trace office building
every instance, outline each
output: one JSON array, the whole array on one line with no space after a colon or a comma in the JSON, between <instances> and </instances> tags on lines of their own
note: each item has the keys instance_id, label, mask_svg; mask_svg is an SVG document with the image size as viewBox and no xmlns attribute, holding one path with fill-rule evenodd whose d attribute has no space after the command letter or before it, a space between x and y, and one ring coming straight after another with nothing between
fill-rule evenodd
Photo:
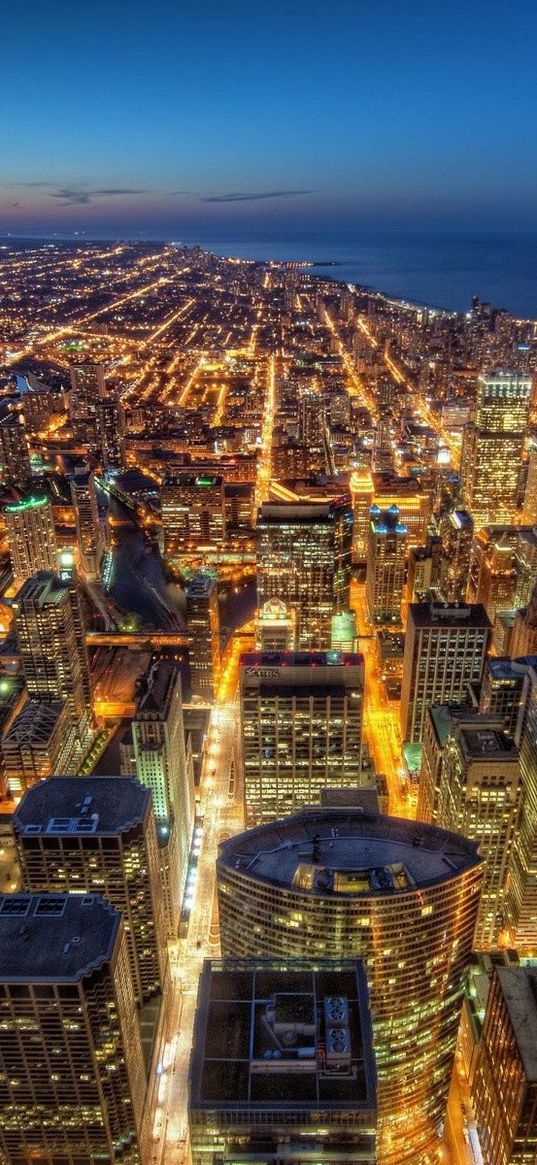
<instances>
[{"instance_id":1,"label":"office building","mask_svg":"<svg viewBox=\"0 0 537 1165\"><path fill-rule=\"evenodd\" d=\"M529 452L528 459L527 474L524 498L522 517L523 522L531 526L537 525L537 447L533 444Z\"/></svg>"},{"instance_id":2,"label":"office building","mask_svg":"<svg viewBox=\"0 0 537 1165\"><path fill-rule=\"evenodd\" d=\"M332 616L349 608L352 540L352 510L346 501L305 501L266 503L261 506L258 522L258 557L257 586L258 608L276 597L297 613L297 642L299 650L326 649L330 644Z\"/></svg>"},{"instance_id":3,"label":"office building","mask_svg":"<svg viewBox=\"0 0 537 1165\"><path fill-rule=\"evenodd\" d=\"M477 1052L476 1066L471 1095L483 1160L489 1165L528 1165L537 1159L537 973L535 967L504 967L496 967L488 997L483 1031Z\"/></svg>"},{"instance_id":4,"label":"office building","mask_svg":"<svg viewBox=\"0 0 537 1165\"><path fill-rule=\"evenodd\" d=\"M306 805L319 803L322 788L347 786L356 787L362 783L361 770L364 669L363 656L330 652L245 653L241 657L239 670L245 811L247 825L271 821Z\"/></svg>"},{"instance_id":5,"label":"office building","mask_svg":"<svg viewBox=\"0 0 537 1165\"><path fill-rule=\"evenodd\" d=\"M256 644L256 650L263 652L271 652L294 651L296 647L296 610L287 608L286 604L275 598L266 602L257 613L255 628Z\"/></svg>"},{"instance_id":6,"label":"office building","mask_svg":"<svg viewBox=\"0 0 537 1165\"><path fill-rule=\"evenodd\" d=\"M9 412L0 420L0 455L2 462L4 481L12 483L23 490L31 474L31 465L25 426L18 412Z\"/></svg>"},{"instance_id":7,"label":"office building","mask_svg":"<svg viewBox=\"0 0 537 1165\"><path fill-rule=\"evenodd\" d=\"M450 603L465 601L467 588L474 533L474 524L471 516L466 510L454 510L441 521L440 526L443 548L443 555L441 571L441 589L443 598Z\"/></svg>"},{"instance_id":8,"label":"office building","mask_svg":"<svg viewBox=\"0 0 537 1165\"><path fill-rule=\"evenodd\" d=\"M71 482L71 493L75 515L78 558L81 576L91 583L100 581L100 569L105 547L103 530L100 523L93 472L77 472Z\"/></svg>"},{"instance_id":9,"label":"office building","mask_svg":"<svg viewBox=\"0 0 537 1165\"><path fill-rule=\"evenodd\" d=\"M9 797L18 800L25 791L40 781L58 772L69 771L77 746L77 736L67 703L58 701L43 701L29 699L2 738L0 745L3 761L5 789Z\"/></svg>"},{"instance_id":10,"label":"office building","mask_svg":"<svg viewBox=\"0 0 537 1165\"><path fill-rule=\"evenodd\" d=\"M83 894L98 890L123 916L135 1000L140 1006L161 992L165 976L166 950L166 933L160 880L158 846L150 792L133 779L125 777L82 777L54 776L28 790L17 808L13 820L24 890L30 893L42 892Z\"/></svg>"},{"instance_id":11,"label":"office building","mask_svg":"<svg viewBox=\"0 0 537 1165\"><path fill-rule=\"evenodd\" d=\"M373 503L374 489L372 476L369 470L362 469L353 471L350 480L350 487L354 520L352 554L354 561L365 562L367 558L370 517L370 510Z\"/></svg>"},{"instance_id":12,"label":"office building","mask_svg":"<svg viewBox=\"0 0 537 1165\"><path fill-rule=\"evenodd\" d=\"M32 1160L54 1165L106 1161L111 1165L148 1165L149 1157L141 1151L146 1081L137 1014L132 1004L132 987L124 928L120 915L97 895L48 895L12 894L0 896L0 1156L7 1165L22 1165Z\"/></svg>"},{"instance_id":13,"label":"office building","mask_svg":"<svg viewBox=\"0 0 537 1165\"><path fill-rule=\"evenodd\" d=\"M361 962L320 965L314 969L295 960L286 963L245 961L238 968L233 962L205 963L200 978L190 1073L189 1123L192 1165L215 1165L240 1159L242 1165L310 1160L343 1161L357 1165L375 1165L376 1098L374 1061L366 979Z\"/></svg>"},{"instance_id":14,"label":"office building","mask_svg":"<svg viewBox=\"0 0 537 1165\"><path fill-rule=\"evenodd\" d=\"M512 941L520 955L537 957L537 668L529 667L521 724L518 728L516 738L520 746L522 789L520 816L514 848L514 875L512 881L510 915L514 919Z\"/></svg>"},{"instance_id":15,"label":"office building","mask_svg":"<svg viewBox=\"0 0 537 1165\"><path fill-rule=\"evenodd\" d=\"M104 369L102 365L88 361L83 361L69 366L71 389L69 403L69 409L71 420L75 422L90 421L96 425L99 405L99 401L105 396L106 392Z\"/></svg>"},{"instance_id":16,"label":"office building","mask_svg":"<svg viewBox=\"0 0 537 1165\"><path fill-rule=\"evenodd\" d=\"M518 731L524 707L528 683L529 669L537 665L537 657L532 656L515 659L496 657L487 658L485 666L479 700L479 711L495 714L503 723L504 730L512 737L518 736Z\"/></svg>"},{"instance_id":17,"label":"office building","mask_svg":"<svg viewBox=\"0 0 537 1165\"><path fill-rule=\"evenodd\" d=\"M426 709L432 704L461 703L466 699L467 684L481 682L491 631L490 623L482 604L452 604L432 603L410 604L406 631L401 698L401 733L403 741L421 743Z\"/></svg>"},{"instance_id":18,"label":"office building","mask_svg":"<svg viewBox=\"0 0 537 1165\"><path fill-rule=\"evenodd\" d=\"M463 453L463 482L466 505L472 516L476 528L495 522L513 522L517 499L518 478L527 426L531 391L531 378L501 370L478 378L475 408L472 421L465 431Z\"/></svg>"},{"instance_id":19,"label":"office building","mask_svg":"<svg viewBox=\"0 0 537 1165\"><path fill-rule=\"evenodd\" d=\"M366 583L366 598L369 621L377 625L401 622L401 607L405 575L405 563L408 532L406 526L401 523L396 505L382 511L376 506L372 506L370 513Z\"/></svg>"},{"instance_id":20,"label":"office building","mask_svg":"<svg viewBox=\"0 0 537 1165\"><path fill-rule=\"evenodd\" d=\"M471 952L483 867L474 842L424 824L370 814L358 807L313 809L222 841L216 866L222 951L223 957L301 959L316 963L318 959L363 958L368 976L378 1077L379 1133L378 1157L382 1165L423 1165L434 1156L445 1114L466 972Z\"/></svg>"},{"instance_id":21,"label":"office building","mask_svg":"<svg viewBox=\"0 0 537 1165\"><path fill-rule=\"evenodd\" d=\"M0 679L0 800L9 797L7 784L5 764L2 747L2 739L8 732L22 710L27 700L27 693L23 678L20 674L14 675L3 675Z\"/></svg>"},{"instance_id":22,"label":"office building","mask_svg":"<svg viewBox=\"0 0 537 1165\"><path fill-rule=\"evenodd\" d=\"M9 548L11 557L15 584L20 585L37 571L58 571L58 551L51 502L45 497L31 497L23 501L7 506L4 511L5 515Z\"/></svg>"},{"instance_id":23,"label":"office building","mask_svg":"<svg viewBox=\"0 0 537 1165\"><path fill-rule=\"evenodd\" d=\"M399 477L391 473L375 472L373 476L374 495L373 502L380 510L388 510L393 506L397 507L401 524L405 525L408 531L407 552L414 546L425 544L430 513L430 500L426 491L416 477Z\"/></svg>"},{"instance_id":24,"label":"office building","mask_svg":"<svg viewBox=\"0 0 537 1165\"><path fill-rule=\"evenodd\" d=\"M480 530L474 537L470 562L468 581L468 601L482 603L492 623L497 613L508 610L514 606L518 585L516 556L519 540L519 530L515 527L491 527Z\"/></svg>"},{"instance_id":25,"label":"office building","mask_svg":"<svg viewBox=\"0 0 537 1165\"><path fill-rule=\"evenodd\" d=\"M98 431L100 447L100 454L103 468L105 472L112 471L120 472L123 467L123 441L125 430L125 420L124 411L121 401L111 396L107 396L100 400L98 408Z\"/></svg>"},{"instance_id":26,"label":"office building","mask_svg":"<svg viewBox=\"0 0 537 1165\"><path fill-rule=\"evenodd\" d=\"M470 838L476 842L485 865L474 943L476 950L487 950L495 947L510 924L507 892L513 876L512 862L513 848L521 805L521 775L518 749L513 740L504 733L502 721L493 715L476 712L457 713L456 717L449 717L447 730L435 768L441 764L435 812L430 816L439 826Z\"/></svg>"},{"instance_id":27,"label":"office building","mask_svg":"<svg viewBox=\"0 0 537 1165\"><path fill-rule=\"evenodd\" d=\"M153 662L147 674L141 679L137 693L135 715L132 721L132 736L137 779L151 790L159 845L159 855L167 931L169 937L176 937L179 920L180 906L187 873L187 867L194 822L195 804L192 766L187 760L182 705L182 687L179 669L171 663L159 660Z\"/></svg>"},{"instance_id":28,"label":"office building","mask_svg":"<svg viewBox=\"0 0 537 1165\"><path fill-rule=\"evenodd\" d=\"M201 574L195 576L189 583L186 590L186 613L187 627L191 640L189 651L191 686L192 695L200 697L212 703L217 695L220 673L220 620L217 582L212 578Z\"/></svg>"},{"instance_id":29,"label":"office building","mask_svg":"<svg viewBox=\"0 0 537 1165\"><path fill-rule=\"evenodd\" d=\"M537 581L530 597L527 607L516 612L514 622L510 647L511 654L515 657L537 654Z\"/></svg>"},{"instance_id":30,"label":"office building","mask_svg":"<svg viewBox=\"0 0 537 1165\"><path fill-rule=\"evenodd\" d=\"M186 472L175 474L166 478L161 487L161 502L164 548L165 557L180 559L206 551L214 554L222 551L226 534L224 486L222 477L211 475L194 475Z\"/></svg>"},{"instance_id":31,"label":"office building","mask_svg":"<svg viewBox=\"0 0 537 1165\"><path fill-rule=\"evenodd\" d=\"M89 665L86 647L77 636L69 586L62 583L56 575L48 572L39 572L25 582L14 601L15 623L23 672L30 696L39 700L66 702L81 746L86 744L93 721L91 706L87 705L86 694L89 683Z\"/></svg>"}]
</instances>

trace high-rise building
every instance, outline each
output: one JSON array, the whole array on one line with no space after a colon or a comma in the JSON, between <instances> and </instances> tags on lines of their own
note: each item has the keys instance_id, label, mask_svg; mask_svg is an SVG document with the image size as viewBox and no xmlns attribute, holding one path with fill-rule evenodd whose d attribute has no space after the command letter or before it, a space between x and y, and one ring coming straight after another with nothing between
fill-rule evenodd
<instances>
[{"instance_id":1,"label":"high-rise building","mask_svg":"<svg viewBox=\"0 0 537 1165\"><path fill-rule=\"evenodd\" d=\"M315 809L242 833L221 843L216 863L222 952L224 957L304 959L316 964L318 959L363 958L368 976L378 1077L379 1129L379 1162L383 1165L422 1165L433 1160L444 1120L466 972L470 958L483 868L474 842L421 823L368 814L362 808Z\"/></svg>"},{"instance_id":2,"label":"high-rise building","mask_svg":"<svg viewBox=\"0 0 537 1165\"><path fill-rule=\"evenodd\" d=\"M81 744L85 744L92 721L92 709L87 704L86 697L89 669L87 650L77 636L69 588L54 574L42 571L29 578L20 589L13 604L16 613L15 622L23 671L30 696L39 700L66 701Z\"/></svg>"},{"instance_id":3,"label":"high-rise building","mask_svg":"<svg viewBox=\"0 0 537 1165\"><path fill-rule=\"evenodd\" d=\"M527 606L516 613L510 646L512 656L525 656L537 654L537 580Z\"/></svg>"},{"instance_id":4,"label":"high-rise building","mask_svg":"<svg viewBox=\"0 0 537 1165\"><path fill-rule=\"evenodd\" d=\"M120 471L123 467L123 440L125 429L125 421L124 410L120 400L112 396L107 396L100 400L98 408L98 430L102 464L105 471L113 470Z\"/></svg>"},{"instance_id":5,"label":"high-rise building","mask_svg":"<svg viewBox=\"0 0 537 1165\"><path fill-rule=\"evenodd\" d=\"M58 571L58 551L51 503L47 498L38 496L7 506L5 510L7 533L15 583L20 585L37 571Z\"/></svg>"},{"instance_id":6,"label":"high-rise building","mask_svg":"<svg viewBox=\"0 0 537 1165\"><path fill-rule=\"evenodd\" d=\"M266 503L261 506L258 522L258 560L257 583L258 607L262 608L271 599L278 598L297 613L297 643L300 650L322 649L330 646L332 615L349 608L352 538L352 511L348 502L303 502Z\"/></svg>"},{"instance_id":7,"label":"high-rise building","mask_svg":"<svg viewBox=\"0 0 537 1165\"><path fill-rule=\"evenodd\" d=\"M106 1161L111 1165L146 1165L150 1157L141 1151L146 1082L138 1016L132 1001L132 984L122 917L98 895L48 895L12 894L0 896L0 1154L6 1165L21 1165L34 1160L53 1165Z\"/></svg>"},{"instance_id":8,"label":"high-rise building","mask_svg":"<svg viewBox=\"0 0 537 1165\"><path fill-rule=\"evenodd\" d=\"M70 366L71 389L69 410L71 419L76 422L83 421L90 421L96 424L100 399L105 396L106 390L103 365L88 361L84 361Z\"/></svg>"},{"instance_id":9,"label":"high-rise building","mask_svg":"<svg viewBox=\"0 0 537 1165\"><path fill-rule=\"evenodd\" d=\"M162 991L166 965L166 933L160 880L158 847L150 792L131 777L82 777L54 776L28 790L17 808L13 820L24 890L30 893L42 892L83 894L97 891L123 915L135 999L140 1006Z\"/></svg>"},{"instance_id":10,"label":"high-rise building","mask_svg":"<svg viewBox=\"0 0 537 1165\"><path fill-rule=\"evenodd\" d=\"M519 533L516 527L493 526L481 529L474 537L469 567L467 596L469 601L483 603L489 619L493 622L497 612L506 611L514 606L518 583L516 561Z\"/></svg>"},{"instance_id":11,"label":"high-rise building","mask_svg":"<svg viewBox=\"0 0 537 1165\"><path fill-rule=\"evenodd\" d=\"M511 896L511 917L515 920L514 927L513 944L521 955L533 957L537 956L537 669L529 667L522 720L517 730L516 739L520 746L522 789L520 816L514 848L514 871Z\"/></svg>"},{"instance_id":12,"label":"high-rise building","mask_svg":"<svg viewBox=\"0 0 537 1165\"><path fill-rule=\"evenodd\" d=\"M495 522L512 522L515 510L520 463L527 426L531 389L531 378L500 370L489 375L479 375L473 420L465 432L463 455L463 481L466 504L472 516L476 528Z\"/></svg>"},{"instance_id":13,"label":"high-rise building","mask_svg":"<svg viewBox=\"0 0 537 1165\"><path fill-rule=\"evenodd\" d=\"M466 510L456 510L445 516L440 525L444 555L442 560L441 575L441 585L442 595L447 602L452 603L465 601L473 541L474 527L471 515Z\"/></svg>"},{"instance_id":14,"label":"high-rise building","mask_svg":"<svg viewBox=\"0 0 537 1165\"><path fill-rule=\"evenodd\" d=\"M537 977L535 966L496 967L488 996L483 1031L479 1042L471 1097L476 1119L477 1131L483 1159L489 1165L528 1165L537 1159Z\"/></svg>"},{"instance_id":15,"label":"high-rise building","mask_svg":"<svg viewBox=\"0 0 537 1165\"><path fill-rule=\"evenodd\" d=\"M367 558L370 517L370 510L373 503L374 489L372 476L369 470L362 469L353 471L350 480L350 486L354 519L353 532L353 542L352 553L355 560L365 562Z\"/></svg>"},{"instance_id":16,"label":"high-rise building","mask_svg":"<svg viewBox=\"0 0 537 1165\"><path fill-rule=\"evenodd\" d=\"M372 506L370 513L370 521L368 543L366 585L366 597L369 620L374 624L400 623L402 599L405 575L405 561L408 532L406 526L400 522L398 509L395 505L382 512L377 506Z\"/></svg>"},{"instance_id":17,"label":"high-rise building","mask_svg":"<svg viewBox=\"0 0 537 1165\"><path fill-rule=\"evenodd\" d=\"M373 502L380 510L387 510L394 506L398 507L400 523L406 526L408 532L407 553L411 547L425 544L431 505L427 492L415 477L398 477L391 473L383 473L375 472L373 476L374 495Z\"/></svg>"},{"instance_id":18,"label":"high-rise building","mask_svg":"<svg viewBox=\"0 0 537 1165\"><path fill-rule=\"evenodd\" d=\"M75 515L78 553L81 574L87 581L96 582L100 580L100 567L105 547L103 531L100 523L93 472L76 473L71 482L71 493Z\"/></svg>"},{"instance_id":19,"label":"high-rise building","mask_svg":"<svg viewBox=\"0 0 537 1165\"><path fill-rule=\"evenodd\" d=\"M191 688L192 694L213 703L217 693L220 674L220 621L217 582L206 575L196 575L189 583L186 590L186 619L191 642L189 653Z\"/></svg>"},{"instance_id":20,"label":"high-rise building","mask_svg":"<svg viewBox=\"0 0 537 1165\"><path fill-rule=\"evenodd\" d=\"M491 631L490 622L482 605L459 604L451 605L433 602L409 605L405 644L401 700L401 734L405 742L421 743L426 710L431 704L460 703L466 699L467 684L481 682Z\"/></svg>"},{"instance_id":21,"label":"high-rise building","mask_svg":"<svg viewBox=\"0 0 537 1165\"><path fill-rule=\"evenodd\" d=\"M54 701L29 700L2 738L0 746L3 758L5 787L9 796L16 800L28 789L40 781L58 772L68 771L77 749L77 734L66 702Z\"/></svg>"},{"instance_id":22,"label":"high-rise building","mask_svg":"<svg viewBox=\"0 0 537 1165\"><path fill-rule=\"evenodd\" d=\"M190 1074L189 1124L192 1165L211 1165L239 1160L245 1165L282 1161L344 1161L352 1165L375 1165L376 1098L374 1061L366 979L361 962L317 964L314 969L299 961L272 962L248 960L240 965L205 962L200 979Z\"/></svg>"},{"instance_id":23,"label":"high-rise building","mask_svg":"<svg viewBox=\"0 0 537 1165\"><path fill-rule=\"evenodd\" d=\"M524 498L522 518L524 522L531 526L537 525L537 447L533 446L530 450L528 458L528 467Z\"/></svg>"},{"instance_id":24,"label":"high-rise building","mask_svg":"<svg viewBox=\"0 0 537 1165\"><path fill-rule=\"evenodd\" d=\"M9 412L0 420L0 454L2 462L4 480L12 483L20 488L24 488L31 474L31 465L25 426L21 420L20 414L16 412Z\"/></svg>"},{"instance_id":25,"label":"high-rise building","mask_svg":"<svg viewBox=\"0 0 537 1165\"><path fill-rule=\"evenodd\" d=\"M493 657L487 659L484 672L479 701L480 711L492 713L502 720L504 729L510 736L516 737L524 708L530 667L537 667L537 657L530 656L516 659Z\"/></svg>"},{"instance_id":26,"label":"high-rise building","mask_svg":"<svg viewBox=\"0 0 537 1165\"><path fill-rule=\"evenodd\" d=\"M443 828L459 833L476 841L485 864L474 944L478 951L497 947L500 936L509 927L508 891L513 875L512 863L513 847L519 817L521 800L521 776L518 750L512 738L504 733L502 720L493 715L459 710L454 717L448 714L447 731L441 747L442 756L430 765L431 772L441 766L435 801L435 809L428 818ZM439 710L429 709L430 716Z\"/></svg>"},{"instance_id":27,"label":"high-rise building","mask_svg":"<svg viewBox=\"0 0 537 1165\"><path fill-rule=\"evenodd\" d=\"M264 652L269 651L294 651L296 647L296 612L278 599L269 600L258 612L255 625L256 635L256 650Z\"/></svg>"},{"instance_id":28,"label":"high-rise building","mask_svg":"<svg viewBox=\"0 0 537 1165\"><path fill-rule=\"evenodd\" d=\"M226 535L224 485L222 477L210 475L195 475L186 472L171 475L162 483L161 496L164 552L167 557L178 559L205 551L214 552L221 551Z\"/></svg>"},{"instance_id":29,"label":"high-rise building","mask_svg":"<svg viewBox=\"0 0 537 1165\"><path fill-rule=\"evenodd\" d=\"M167 932L170 937L177 937L181 899L185 883L195 812L193 772L191 767L187 762L182 705L182 687L179 669L172 664L161 660L153 663L139 686L132 729L136 774L140 782L151 790L158 835L162 885L165 905Z\"/></svg>"},{"instance_id":30,"label":"high-rise building","mask_svg":"<svg viewBox=\"0 0 537 1165\"><path fill-rule=\"evenodd\" d=\"M322 788L347 786L355 787L361 784L361 770L364 667L362 656L329 651L305 653L247 653L241 656L239 672L241 701L242 749L244 780L245 817L248 825L271 821L306 805L319 802Z\"/></svg>"}]
</instances>

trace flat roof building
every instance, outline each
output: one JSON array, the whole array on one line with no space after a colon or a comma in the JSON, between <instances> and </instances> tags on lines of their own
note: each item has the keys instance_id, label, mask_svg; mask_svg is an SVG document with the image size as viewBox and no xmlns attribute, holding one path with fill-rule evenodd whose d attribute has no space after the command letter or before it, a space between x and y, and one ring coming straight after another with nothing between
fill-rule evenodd
<instances>
[{"instance_id":1,"label":"flat roof building","mask_svg":"<svg viewBox=\"0 0 537 1165\"><path fill-rule=\"evenodd\" d=\"M205 962L200 980L190 1071L189 1119L192 1165L215 1165L239 1159L246 1165L262 1161L268 1165L280 1161L284 1144L286 1160L341 1160L358 1165L374 1165L376 1116L375 1071L366 979L361 962L321 963L313 969L303 962L227 960L217 963Z\"/></svg>"},{"instance_id":2,"label":"flat roof building","mask_svg":"<svg viewBox=\"0 0 537 1165\"><path fill-rule=\"evenodd\" d=\"M12 894L0 896L0 1155L7 1165L37 1160L47 1165L105 1160L112 1165L145 1165L148 1159L142 1150L142 1130L146 1092L146 1079L137 1014L132 1002L132 987L125 934L120 914L96 894Z\"/></svg>"}]
</instances>

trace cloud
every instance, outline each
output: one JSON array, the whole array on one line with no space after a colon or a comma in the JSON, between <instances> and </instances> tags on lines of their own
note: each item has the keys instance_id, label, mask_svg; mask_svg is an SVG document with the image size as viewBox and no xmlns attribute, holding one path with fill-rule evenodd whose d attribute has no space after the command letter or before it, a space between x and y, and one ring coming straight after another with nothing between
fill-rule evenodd
<instances>
[{"instance_id":1,"label":"cloud","mask_svg":"<svg viewBox=\"0 0 537 1165\"><path fill-rule=\"evenodd\" d=\"M200 200L206 203L230 203L246 201L251 201L307 195L314 193L312 190L278 190L274 191L252 193L238 192L234 192L218 195L203 196Z\"/></svg>"},{"instance_id":2,"label":"cloud","mask_svg":"<svg viewBox=\"0 0 537 1165\"><path fill-rule=\"evenodd\" d=\"M126 195L138 195L148 193L145 189L124 187L100 188L91 190L72 187L64 187L53 191L50 197L60 200L69 205L88 205L94 198L112 197ZM49 185L47 182L40 185Z\"/></svg>"}]
</instances>

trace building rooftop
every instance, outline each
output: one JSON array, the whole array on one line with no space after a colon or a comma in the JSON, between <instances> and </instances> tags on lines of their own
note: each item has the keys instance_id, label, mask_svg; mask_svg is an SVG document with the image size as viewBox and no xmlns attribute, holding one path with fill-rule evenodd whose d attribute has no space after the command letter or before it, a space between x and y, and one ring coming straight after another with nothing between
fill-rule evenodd
<instances>
[{"instance_id":1,"label":"building rooftop","mask_svg":"<svg viewBox=\"0 0 537 1165\"><path fill-rule=\"evenodd\" d=\"M22 710L13 722L4 737L4 744L8 746L15 745L21 746L28 745L47 745L53 737L65 707L64 701L55 701L47 702L39 700L28 700Z\"/></svg>"},{"instance_id":2,"label":"building rooftop","mask_svg":"<svg viewBox=\"0 0 537 1165\"><path fill-rule=\"evenodd\" d=\"M480 863L476 842L427 824L351 809L312 808L275 823L259 826L222 842L219 849L217 866L230 868L259 881L324 895L347 894L353 896L402 892L445 881Z\"/></svg>"},{"instance_id":3,"label":"building rooftop","mask_svg":"<svg viewBox=\"0 0 537 1165\"><path fill-rule=\"evenodd\" d=\"M361 962L322 965L314 971L305 964L243 961L224 960L220 963L205 962L200 982L190 1074L190 1108L196 1110L232 1107L249 1111L259 1108L275 1111L332 1109L371 1112L375 1110L375 1075L366 981Z\"/></svg>"},{"instance_id":4,"label":"building rooftop","mask_svg":"<svg viewBox=\"0 0 537 1165\"><path fill-rule=\"evenodd\" d=\"M216 580L206 575L196 575L189 583L186 590L187 601L195 599L207 599L212 594L216 586Z\"/></svg>"},{"instance_id":5,"label":"building rooftop","mask_svg":"<svg viewBox=\"0 0 537 1165\"><path fill-rule=\"evenodd\" d=\"M14 830L20 835L78 836L92 834L114 836L144 821L151 803L151 791L132 776L54 776L40 782L26 792L19 804L14 816Z\"/></svg>"},{"instance_id":6,"label":"building rooftop","mask_svg":"<svg viewBox=\"0 0 537 1165\"><path fill-rule=\"evenodd\" d=\"M152 718L156 715L163 719L167 719L169 708L175 685L180 682L180 670L174 663L158 659L152 661L146 673L139 678L136 691L136 719L142 719L148 716Z\"/></svg>"},{"instance_id":7,"label":"building rooftop","mask_svg":"<svg viewBox=\"0 0 537 1165\"><path fill-rule=\"evenodd\" d=\"M98 968L112 957L121 924L121 915L104 901L99 895L39 894L0 894L0 983L25 983L46 982L59 983L78 982L82 976Z\"/></svg>"},{"instance_id":8,"label":"building rooftop","mask_svg":"<svg viewBox=\"0 0 537 1165\"><path fill-rule=\"evenodd\" d=\"M531 1083L537 1083L537 967L498 967L497 972L507 1009L527 1078Z\"/></svg>"},{"instance_id":9,"label":"building rooftop","mask_svg":"<svg viewBox=\"0 0 537 1165\"><path fill-rule=\"evenodd\" d=\"M240 668L259 668L263 669L294 668L339 667L359 667L363 665L363 656L358 653L339 652L340 651L322 651L300 652L289 651L283 652L247 652L240 655Z\"/></svg>"},{"instance_id":10,"label":"building rooftop","mask_svg":"<svg viewBox=\"0 0 537 1165\"><path fill-rule=\"evenodd\" d=\"M445 625L453 627L491 628L491 623L482 604L478 604L429 602L430 603L413 603L409 605L409 623L413 623L417 627L441 626Z\"/></svg>"}]
</instances>

